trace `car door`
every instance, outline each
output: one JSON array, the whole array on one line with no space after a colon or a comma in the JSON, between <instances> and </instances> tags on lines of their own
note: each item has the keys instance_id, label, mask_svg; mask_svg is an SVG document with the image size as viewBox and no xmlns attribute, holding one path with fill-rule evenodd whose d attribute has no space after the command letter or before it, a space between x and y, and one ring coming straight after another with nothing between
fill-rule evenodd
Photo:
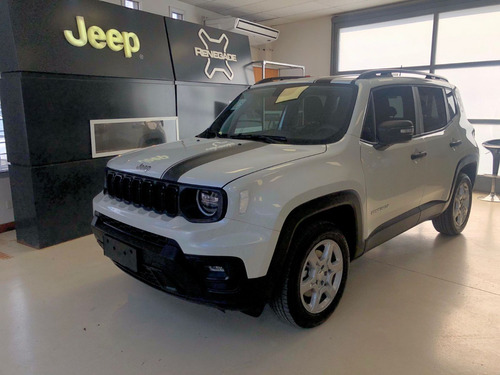
<instances>
[{"instance_id":1,"label":"car door","mask_svg":"<svg viewBox=\"0 0 500 375\"><path fill-rule=\"evenodd\" d=\"M422 203L439 202L446 201L451 190L456 167L460 157L458 152L462 142L457 125L458 119L455 99L451 89L444 90L440 87L419 86L418 90L417 111L421 111L422 127L422 135L418 136L424 141L424 150L427 154L427 162L430 167L426 169L425 182Z\"/></svg>"},{"instance_id":2,"label":"car door","mask_svg":"<svg viewBox=\"0 0 500 375\"><path fill-rule=\"evenodd\" d=\"M377 148L377 128L386 121L395 120L409 120L416 125L415 97L411 86L392 86L375 89L372 91L361 139L361 161L365 180L366 192L366 215L365 236L372 236L387 229L393 225L402 232L416 224L419 217L419 207L423 192L423 180L425 157L423 153L423 138L414 137L407 143L395 144L385 148Z\"/></svg>"}]
</instances>

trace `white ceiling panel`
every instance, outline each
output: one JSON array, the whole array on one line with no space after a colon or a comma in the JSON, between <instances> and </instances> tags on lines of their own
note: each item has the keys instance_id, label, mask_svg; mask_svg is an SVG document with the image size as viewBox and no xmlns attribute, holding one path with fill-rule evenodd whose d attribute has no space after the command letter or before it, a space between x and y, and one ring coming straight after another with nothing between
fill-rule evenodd
<instances>
[{"instance_id":1,"label":"white ceiling panel","mask_svg":"<svg viewBox=\"0 0 500 375\"><path fill-rule=\"evenodd\" d=\"M332 15L349 11L364 9L403 1L405 0L179 0L181 1L208 10L224 15L244 18L251 21L263 23L269 25L276 25L304 20L319 17Z\"/></svg>"},{"instance_id":2,"label":"white ceiling panel","mask_svg":"<svg viewBox=\"0 0 500 375\"><path fill-rule=\"evenodd\" d=\"M331 7L319 3L315 1L311 1L303 3L281 8L273 11L274 14L278 14L281 17L285 17L305 15L309 13L313 13L317 14L319 10L320 13L329 8L331 9Z\"/></svg>"}]
</instances>

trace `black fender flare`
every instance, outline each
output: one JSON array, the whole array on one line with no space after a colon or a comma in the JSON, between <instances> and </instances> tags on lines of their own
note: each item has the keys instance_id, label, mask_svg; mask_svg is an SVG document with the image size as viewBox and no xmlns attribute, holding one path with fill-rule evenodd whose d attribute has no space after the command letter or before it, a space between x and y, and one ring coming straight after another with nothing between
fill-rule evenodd
<instances>
[{"instance_id":1,"label":"black fender flare","mask_svg":"<svg viewBox=\"0 0 500 375\"><path fill-rule=\"evenodd\" d=\"M470 166L474 166L475 170L473 176L470 176L473 186L476 179L479 161L479 153L474 154L470 154L462 158L457 165L452 185L447 199L444 207L443 212L447 209L452 199L454 190L460 173L465 169Z\"/></svg>"},{"instance_id":2,"label":"black fender flare","mask_svg":"<svg viewBox=\"0 0 500 375\"><path fill-rule=\"evenodd\" d=\"M351 260L360 256L364 252L364 247L361 202L359 196L354 190L348 190L330 194L313 199L298 206L292 210L285 220L281 228L278 240L267 274L268 281L270 284L269 292L274 293L275 287L279 285L287 264L291 258L289 250L291 242L296 233L297 228L303 223L314 216L324 213L337 207L348 206L353 210L356 223L355 234L355 238L356 242L355 249L350 249L351 253Z\"/></svg>"}]
</instances>

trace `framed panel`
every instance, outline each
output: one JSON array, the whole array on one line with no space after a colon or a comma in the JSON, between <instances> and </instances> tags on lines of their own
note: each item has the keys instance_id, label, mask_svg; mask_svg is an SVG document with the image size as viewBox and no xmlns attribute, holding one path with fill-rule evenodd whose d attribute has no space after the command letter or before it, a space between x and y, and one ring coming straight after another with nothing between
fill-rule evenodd
<instances>
[{"instance_id":1,"label":"framed panel","mask_svg":"<svg viewBox=\"0 0 500 375\"><path fill-rule=\"evenodd\" d=\"M90 122L92 153L92 158L112 156L163 143L173 142L179 140L178 117L159 117L157 118L106 119L98 120L91 120Z\"/></svg>"}]
</instances>

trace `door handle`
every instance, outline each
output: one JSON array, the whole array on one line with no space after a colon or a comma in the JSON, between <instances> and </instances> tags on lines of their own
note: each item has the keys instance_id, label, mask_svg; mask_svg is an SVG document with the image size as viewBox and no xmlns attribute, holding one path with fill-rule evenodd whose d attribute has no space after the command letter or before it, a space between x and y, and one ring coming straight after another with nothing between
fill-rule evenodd
<instances>
[{"instance_id":1,"label":"door handle","mask_svg":"<svg viewBox=\"0 0 500 375\"><path fill-rule=\"evenodd\" d=\"M462 141L461 140L458 140L450 142L449 146L453 148L454 147L460 146L462 143Z\"/></svg>"},{"instance_id":2,"label":"door handle","mask_svg":"<svg viewBox=\"0 0 500 375\"><path fill-rule=\"evenodd\" d=\"M411 155L411 159L414 160L422 158L427 156L427 152L417 152L419 153L415 153Z\"/></svg>"}]
</instances>

